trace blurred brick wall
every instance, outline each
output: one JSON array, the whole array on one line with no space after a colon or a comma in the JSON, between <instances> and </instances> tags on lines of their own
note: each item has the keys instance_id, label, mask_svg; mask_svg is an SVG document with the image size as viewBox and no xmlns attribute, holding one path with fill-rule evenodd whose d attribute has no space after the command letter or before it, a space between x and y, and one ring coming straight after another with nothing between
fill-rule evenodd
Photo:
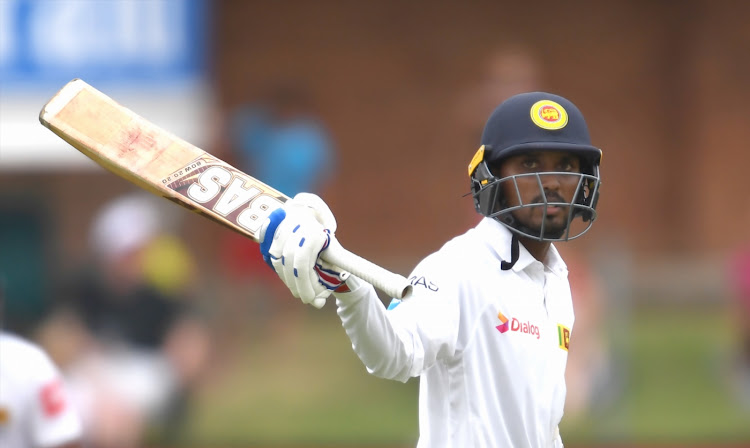
<instances>
[{"instance_id":1,"label":"blurred brick wall","mask_svg":"<svg viewBox=\"0 0 750 448\"><path fill-rule=\"evenodd\" d=\"M486 110L466 119L465 100L483 79L488 56L506 45L524 48L538 65L538 88L557 92L572 99L586 115L594 143L605 149L602 168L604 183L599 220L589 236L570 244L586 250L616 237L632 245L638 255L722 253L748 238L745 229L750 223L745 170L750 154L745 147L750 138L744 112L749 99L750 48L750 3L696 1L648 1L500 2L394 1L365 2L323 1L212 1L214 37L211 45L212 79L222 113L253 99L277 78L303 79L310 87L339 148L340 173L324 195L339 219L341 240L353 250L405 273L413 263L476 220L467 192L466 165L476 149ZM61 254L80 254L84 242L84 220L106 199L129 188L126 182L107 174L63 175L3 173L0 184L6 195L25 196L50 209ZM215 238L225 230L205 220L189 219L186 230L203 260L213 259ZM206 149L232 161L231 149L223 138Z\"/></svg>"},{"instance_id":2,"label":"blurred brick wall","mask_svg":"<svg viewBox=\"0 0 750 448\"><path fill-rule=\"evenodd\" d=\"M603 174L605 180L599 220L589 238L573 243L585 248L610 238L622 238L642 253L720 251L732 246L748 224L741 169L750 157L743 149L747 127L742 110L748 96L746 49L750 33L743 25L750 11L748 2L683 1L678 8L670 1L589 1L567 2L539 1L530 3L493 1L451 2L222 1L216 3L215 81L221 104L228 109L252 97L276 77L299 76L307 81L318 99L322 117L331 127L341 152L341 173L327 197L339 219L343 241L374 258L398 252L419 258L472 221L470 199L461 197L468 189L465 168L477 146L480 123L471 128L456 118L461 97L481 80L483 64L495 48L521 43L539 60L539 87L572 98L586 115L594 143L604 148Z\"/></svg>"}]
</instances>

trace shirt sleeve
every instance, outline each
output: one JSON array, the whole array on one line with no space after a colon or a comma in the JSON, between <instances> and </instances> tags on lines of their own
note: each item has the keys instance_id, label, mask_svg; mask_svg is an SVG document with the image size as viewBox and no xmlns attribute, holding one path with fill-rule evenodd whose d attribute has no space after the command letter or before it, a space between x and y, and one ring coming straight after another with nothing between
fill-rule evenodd
<instances>
[{"instance_id":1,"label":"shirt sleeve","mask_svg":"<svg viewBox=\"0 0 750 448\"><path fill-rule=\"evenodd\" d=\"M65 384L57 369L49 358L42 353L36 367L36 374L33 386L35 390L32 396L31 413L31 432L32 439L37 447L44 448L59 446L80 439L81 435L81 423L68 395Z\"/></svg>"},{"instance_id":2,"label":"shirt sleeve","mask_svg":"<svg viewBox=\"0 0 750 448\"><path fill-rule=\"evenodd\" d=\"M380 377L402 381L419 375L440 360L454 354L458 332L459 310L456 288L448 284L439 284L438 275L431 274L430 262L422 262L409 277L413 290L412 296L402 301L394 300L386 310L372 286L363 282L351 293L337 293L338 314L356 352L370 373Z\"/></svg>"},{"instance_id":3,"label":"shirt sleeve","mask_svg":"<svg viewBox=\"0 0 750 448\"><path fill-rule=\"evenodd\" d=\"M559 427L556 427L555 432L554 441L554 448L564 448L564 447L559 430Z\"/></svg>"}]
</instances>

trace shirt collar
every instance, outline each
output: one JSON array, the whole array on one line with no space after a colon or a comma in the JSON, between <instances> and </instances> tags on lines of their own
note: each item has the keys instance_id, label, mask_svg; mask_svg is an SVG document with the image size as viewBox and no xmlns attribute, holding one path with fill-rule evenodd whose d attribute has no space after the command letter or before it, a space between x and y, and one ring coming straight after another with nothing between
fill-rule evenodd
<instances>
[{"instance_id":1,"label":"shirt collar","mask_svg":"<svg viewBox=\"0 0 750 448\"><path fill-rule=\"evenodd\" d=\"M484 217L475 228L485 237L485 242L493 253L498 257L506 261L510 261L511 257L511 245L513 233L505 226L493 218ZM555 246L551 243L544 265L554 273L560 276L567 276L567 267L561 256ZM525 269L532 264L537 261L521 243L519 246L519 257L512 269L515 272L519 272Z\"/></svg>"}]
</instances>

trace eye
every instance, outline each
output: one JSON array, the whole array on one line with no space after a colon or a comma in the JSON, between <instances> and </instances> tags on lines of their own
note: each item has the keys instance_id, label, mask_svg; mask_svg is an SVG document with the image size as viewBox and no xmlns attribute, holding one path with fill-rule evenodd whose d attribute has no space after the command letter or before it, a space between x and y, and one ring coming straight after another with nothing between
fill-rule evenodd
<instances>
[{"instance_id":1,"label":"eye","mask_svg":"<svg viewBox=\"0 0 750 448\"><path fill-rule=\"evenodd\" d=\"M521 165L524 168L529 170L533 170L537 169L539 165L538 161L534 158L526 158L522 160Z\"/></svg>"},{"instance_id":2,"label":"eye","mask_svg":"<svg viewBox=\"0 0 750 448\"><path fill-rule=\"evenodd\" d=\"M577 160L569 158L565 158L560 161L559 165L558 170L562 172L579 172L579 164Z\"/></svg>"}]
</instances>

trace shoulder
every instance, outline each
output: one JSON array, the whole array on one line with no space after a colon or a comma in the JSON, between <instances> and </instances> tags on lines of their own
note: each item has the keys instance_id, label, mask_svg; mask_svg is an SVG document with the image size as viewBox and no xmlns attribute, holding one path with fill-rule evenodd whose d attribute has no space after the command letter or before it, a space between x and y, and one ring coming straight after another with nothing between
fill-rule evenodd
<instances>
[{"instance_id":1,"label":"shoulder","mask_svg":"<svg viewBox=\"0 0 750 448\"><path fill-rule=\"evenodd\" d=\"M448 266L459 265L461 260L469 257L468 253L471 246L471 236L473 229L470 230L447 241L437 250L428 255L420 261L416 268L424 268L439 269Z\"/></svg>"},{"instance_id":2,"label":"shoulder","mask_svg":"<svg viewBox=\"0 0 750 448\"><path fill-rule=\"evenodd\" d=\"M429 268L433 270L443 270L448 269L452 272L461 271L473 271L477 265L481 265L498 259L496 247L498 243L486 228L493 224L482 222L477 226L468 230L464 233L454 237L443 244L441 248L423 259L416 268Z\"/></svg>"},{"instance_id":3,"label":"shoulder","mask_svg":"<svg viewBox=\"0 0 750 448\"><path fill-rule=\"evenodd\" d=\"M0 332L0 362L4 367L2 372L7 372L8 369L19 373L28 381L47 378L56 372L54 365L49 357L40 346L26 339L16 335L5 332Z\"/></svg>"},{"instance_id":4,"label":"shoulder","mask_svg":"<svg viewBox=\"0 0 750 448\"><path fill-rule=\"evenodd\" d=\"M36 344L20 336L5 332L0 332L0 346L2 349L4 355L23 356L31 358L45 357L43 350Z\"/></svg>"},{"instance_id":5,"label":"shoulder","mask_svg":"<svg viewBox=\"0 0 750 448\"><path fill-rule=\"evenodd\" d=\"M418 263L411 273L409 279L416 292L421 287L434 291L442 287L457 287L463 282L468 281L476 270L478 265L484 264L487 257L492 255L481 242L481 236L476 229L472 228L466 232L451 239L436 251L428 255Z\"/></svg>"}]
</instances>

